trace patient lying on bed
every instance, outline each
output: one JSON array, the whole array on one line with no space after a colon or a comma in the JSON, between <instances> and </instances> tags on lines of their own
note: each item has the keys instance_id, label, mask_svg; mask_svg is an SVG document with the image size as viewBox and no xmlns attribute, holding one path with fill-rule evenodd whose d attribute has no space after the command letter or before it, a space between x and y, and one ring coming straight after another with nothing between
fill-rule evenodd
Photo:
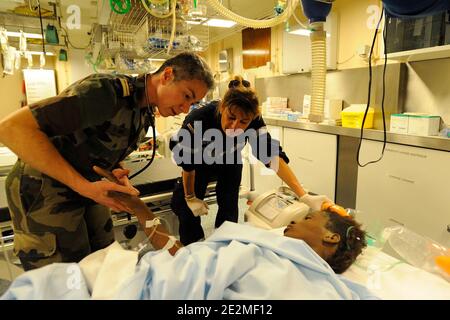
<instances>
[{"instance_id":1,"label":"patient lying on bed","mask_svg":"<svg viewBox=\"0 0 450 320\"><path fill-rule=\"evenodd\" d=\"M365 245L364 233L356 222L349 218L342 217L335 213L322 211L306 215L302 220L293 222L285 229L284 236L250 226L226 222L204 241L180 248L173 257L166 249L146 253L139 261L137 252L124 250L117 242L102 250L95 252L78 263L58 263L25 273L16 279L2 298L7 299L168 299L370 299L377 298L365 288L337 274L346 270L355 260Z\"/></svg>"}]
</instances>

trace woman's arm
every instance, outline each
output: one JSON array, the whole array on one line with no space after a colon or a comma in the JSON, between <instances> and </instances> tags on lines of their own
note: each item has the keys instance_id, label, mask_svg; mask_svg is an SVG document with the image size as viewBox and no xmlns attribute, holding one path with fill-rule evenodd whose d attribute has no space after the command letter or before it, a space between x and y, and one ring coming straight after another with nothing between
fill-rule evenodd
<instances>
[{"instance_id":1,"label":"woman's arm","mask_svg":"<svg viewBox=\"0 0 450 320\"><path fill-rule=\"evenodd\" d=\"M72 167L67 160L63 158L51 142L46 134L40 129L29 108L25 107L18 110L0 121L0 141L14 152L21 160L47 175L61 182L80 194L117 211L121 211L126 208L119 202L106 196L106 191L113 190L130 194L136 194L135 190L128 187L121 186L111 182L103 181L92 183L87 180Z\"/></svg>"},{"instance_id":2,"label":"woman's arm","mask_svg":"<svg viewBox=\"0 0 450 320\"><path fill-rule=\"evenodd\" d=\"M195 170L189 171L183 170L182 172L182 176L184 193L185 197L189 197L190 196L195 195Z\"/></svg>"},{"instance_id":3,"label":"woman's arm","mask_svg":"<svg viewBox=\"0 0 450 320\"><path fill-rule=\"evenodd\" d=\"M288 165L282 158L278 157L278 169L276 172L280 179L284 182L300 197L301 197L306 194L305 190L303 188L293 172L292 171ZM271 166L272 168L272 163Z\"/></svg>"},{"instance_id":4,"label":"woman's arm","mask_svg":"<svg viewBox=\"0 0 450 320\"><path fill-rule=\"evenodd\" d=\"M313 195L307 194L294 174L286 162L282 158L278 157L278 166L277 175L298 195L300 200L311 208L315 211L321 211L323 203L330 203L334 204L332 200L323 195ZM271 168L276 169L271 162Z\"/></svg>"},{"instance_id":5,"label":"woman's arm","mask_svg":"<svg viewBox=\"0 0 450 320\"><path fill-rule=\"evenodd\" d=\"M194 216L198 216L208 214L209 205L203 200L197 198L195 194L195 170L189 171L183 170L182 174L183 180L183 186L185 199L187 205L194 215Z\"/></svg>"}]
</instances>

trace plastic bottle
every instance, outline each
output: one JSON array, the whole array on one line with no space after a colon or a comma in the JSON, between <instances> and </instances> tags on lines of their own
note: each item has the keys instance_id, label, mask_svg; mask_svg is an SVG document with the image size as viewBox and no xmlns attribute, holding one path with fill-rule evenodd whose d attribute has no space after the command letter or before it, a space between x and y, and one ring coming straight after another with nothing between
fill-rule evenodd
<instances>
[{"instance_id":1,"label":"plastic bottle","mask_svg":"<svg viewBox=\"0 0 450 320\"><path fill-rule=\"evenodd\" d=\"M393 227L385 228L383 232L383 237L387 238L389 245L407 262L414 266L433 273L440 275L448 281L450 281L449 265L450 261L450 250L444 246L428 238L415 233L412 231L402 226L397 226Z\"/></svg>"}]
</instances>

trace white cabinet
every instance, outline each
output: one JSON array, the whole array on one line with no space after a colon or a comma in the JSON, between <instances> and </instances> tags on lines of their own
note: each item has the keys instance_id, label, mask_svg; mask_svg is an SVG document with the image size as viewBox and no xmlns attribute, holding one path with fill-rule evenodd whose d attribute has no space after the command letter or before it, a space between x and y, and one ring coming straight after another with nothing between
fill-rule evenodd
<instances>
[{"instance_id":1,"label":"white cabinet","mask_svg":"<svg viewBox=\"0 0 450 320\"><path fill-rule=\"evenodd\" d=\"M387 144L383 159L379 162L358 169L358 176L356 206L361 212L358 220L368 227L378 224L385 226L401 223L416 233L429 237L450 248L450 233L446 230L450 222L450 195L449 191L450 173L449 167L450 163L450 152L432 150L428 149L392 144ZM379 158L382 142L364 140L361 152L362 163Z\"/></svg>"},{"instance_id":2,"label":"white cabinet","mask_svg":"<svg viewBox=\"0 0 450 320\"><path fill-rule=\"evenodd\" d=\"M284 128L283 140L283 148L290 160L290 166L296 176L306 189L311 192L325 195L334 201L335 197L336 173L337 151L337 136L335 135L314 132L288 128Z\"/></svg>"},{"instance_id":3,"label":"white cabinet","mask_svg":"<svg viewBox=\"0 0 450 320\"><path fill-rule=\"evenodd\" d=\"M266 168L259 160L255 158L251 152L251 148L248 143L243 152L248 152L249 156L249 160L252 165L253 169L254 179L254 184L255 190L259 195L267 191L277 188L282 185L282 181L273 170ZM281 145L283 145L283 128L278 126L272 126L268 125L267 128L273 139L279 140ZM243 173L242 184L249 187L250 185L250 173L248 164L244 163L244 168Z\"/></svg>"}]
</instances>

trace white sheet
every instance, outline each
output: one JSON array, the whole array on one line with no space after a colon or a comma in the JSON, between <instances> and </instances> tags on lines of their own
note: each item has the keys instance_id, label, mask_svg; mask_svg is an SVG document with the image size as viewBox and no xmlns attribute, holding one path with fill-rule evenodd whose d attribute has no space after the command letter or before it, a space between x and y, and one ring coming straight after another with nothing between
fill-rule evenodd
<instances>
[{"instance_id":1,"label":"white sheet","mask_svg":"<svg viewBox=\"0 0 450 320\"><path fill-rule=\"evenodd\" d=\"M128 279L134 274L139 253L135 251L125 250L117 241L105 248L97 251L80 261L79 266L84 276L88 289L91 294L92 299L111 299L116 296L119 288Z\"/></svg>"},{"instance_id":2,"label":"white sheet","mask_svg":"<svg viewBox=\"0 0 450 320\"><path fill-rule=\"evenodd\" d=\"M389 299L408 300L412 299L425 300L450 300L450 283L441 277L412 266L397 259L373 247L367 247L361 256L357 260L343 275L347 278L365 286L374 293L383 299Z\"/></svg>"}]
</instances>

